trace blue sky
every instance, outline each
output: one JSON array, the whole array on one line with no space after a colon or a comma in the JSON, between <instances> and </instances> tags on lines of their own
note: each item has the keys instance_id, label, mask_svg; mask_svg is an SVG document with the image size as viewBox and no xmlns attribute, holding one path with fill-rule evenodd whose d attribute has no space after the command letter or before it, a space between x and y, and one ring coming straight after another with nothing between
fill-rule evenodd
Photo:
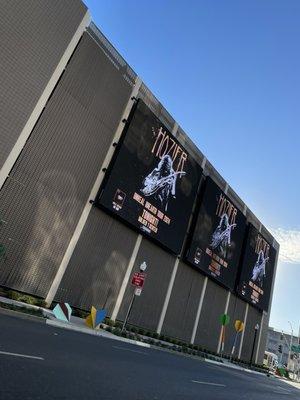
<instances>
[{"instance_id":1,"label":"blue sky","mask_svg":"<svg viewBox=\"0 0 300 400\"><path fill-rule=\"evenodd\" d=\"M300 289L300 217L298 212L300 171L299 164L300 134L300 55L299 50L300 28L300 0L294 0L193 0L187 1L171 0L101 0L85 0L94 21L126 60L239 195L259 218L280 240L282 249L275 286L270 325L288 331L290 320L297 331L300 320Z\"/></svg>"}]
</instances>

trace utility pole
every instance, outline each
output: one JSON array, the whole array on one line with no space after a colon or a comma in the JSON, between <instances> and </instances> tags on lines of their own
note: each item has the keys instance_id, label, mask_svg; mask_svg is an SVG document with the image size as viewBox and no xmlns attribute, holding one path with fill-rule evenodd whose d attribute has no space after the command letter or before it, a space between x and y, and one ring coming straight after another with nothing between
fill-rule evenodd
<instances>
[{"instance_id":1,"label":"utility pole","mask_svg":"<svg viewBox=\"0 0 300 400\"><path fill-rule=\"evenodd\" d=\"M140 282L136 285L135 283L134 285L139 287L136 287L132 294L131 300L126 314L122 327L121 331L123 332L126 328L126 325L130 315L130 313L132 309L135 298L141 294L143 283L144 285L145 273L144 276L142 278L142 282ZM147 267L147 265L145 261L139 266L140 273L143 274Z\"/></svg>"},{"instance_id":2,"label":"utility pole","mask_svg":"<svg viewBox=\"0 0 300 400\"><path fill-rule=\"evenodd\" d=\"M253 357L255 346L256 339L257 333L259 329L260 325L259 327L259 324L256 324L254 329L255 329L253 344L252 349L250 363L250 368L252 365L253 361Z\"/></svg>"},{"instance_id":3,"label":"utility pole","mask_svg":"<svg viewBox=\"0 0 300 400\"><path fill-rule=\"evenodd\" d=\"M291 352L293 341L293 329L292 325L290 321L287 322L290 324L291 328L291 336L289 349L288 358L288 362L287 366L289 370L289 363L291 363ZM294 369L293 367L293 371L294 373Z\"/></svg>"}]
</instances>

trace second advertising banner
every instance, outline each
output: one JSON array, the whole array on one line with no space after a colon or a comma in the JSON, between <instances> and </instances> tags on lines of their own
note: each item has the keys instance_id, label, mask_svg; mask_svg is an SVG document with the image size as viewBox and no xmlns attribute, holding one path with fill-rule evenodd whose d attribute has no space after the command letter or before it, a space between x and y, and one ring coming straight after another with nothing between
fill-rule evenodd
<instances>
[{"instance_id":1,"label":"second advertising banner","mask_svg":"<svg viewBox=\"0 0 300 400\"><path fill-rule=\"evenodd\" d=\"M204 193L192 238L186 257L189 262L228 288L234 289L243 242L246 226L246 219L242 212L235 206L212 179L208 177L206 180L206 185Z\"/></svg>"}]
</instances>

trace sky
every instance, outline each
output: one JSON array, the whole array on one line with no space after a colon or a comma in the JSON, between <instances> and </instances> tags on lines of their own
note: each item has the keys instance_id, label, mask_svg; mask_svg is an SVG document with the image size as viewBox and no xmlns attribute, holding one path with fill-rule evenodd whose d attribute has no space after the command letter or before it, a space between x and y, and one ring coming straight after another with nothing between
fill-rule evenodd
<instances>
[{"instance_id":1,"label":"sky","mask_svg":"<svg viewBox=\"0 0 300 400\"><path fill-rule=\"evenodd\" d=\"M300 195L299 184L300 178L299 157L300 147L300 54L299 50L300 28L300 0L150 0L85 0L95 23L215 167L262 222L275 236L281 244L280 258L277 271L270 322L270 326L290 332L291 321L294 331L298 331L300 320L300 217L298 210Z\"/></svg>"}]
</instances>

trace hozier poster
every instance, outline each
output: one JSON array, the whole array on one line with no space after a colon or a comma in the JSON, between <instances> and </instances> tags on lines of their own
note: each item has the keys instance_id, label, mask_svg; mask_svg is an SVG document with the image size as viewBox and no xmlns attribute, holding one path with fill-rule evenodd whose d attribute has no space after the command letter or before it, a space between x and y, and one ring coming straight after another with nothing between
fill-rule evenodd
<instances>
[{"instance_id":1,"label":"hozier poster","mask_svg":"<svg viewBox=\"0 0 300 400\"><path fill-rule=\"evenodd\" d=\"M234 289L242 247L246 226L246 218L242 213L224 193L212 179L208 177L206 180L206 185L195 227L191 242L186 257L188 261L219 282L228 288Z\"/></svg>"},{"instance_id":2,"label":"hozier poster","mask_svg":"<svg viewBox=\"0 0 300 400\"><path fill-rule=\"evenodd\" d=\"M107 178L98 195L97 204L108 210L136 228L142 233L154 239L176 254L180 253L182 247L197 191L202 171L194 159L166 128L162 123L142 101L138 100L136 107L132 114L129 124L125 132L117 154L110 167Z\"/></svg>"},{"instance_id":3,"label":"hozier poster","mask_svg":"<svg viewBox=\"0 0 300 400\"><path fill-rule=\"evenodd\" d=\"M269 303L273 278L276 254L276 250L268 243L254 226L250 224L245 251L242 264L241 274L238 285L238 293L245 299L255 305L259 308L267 311Z\"/></svg>"}]
</instances>

